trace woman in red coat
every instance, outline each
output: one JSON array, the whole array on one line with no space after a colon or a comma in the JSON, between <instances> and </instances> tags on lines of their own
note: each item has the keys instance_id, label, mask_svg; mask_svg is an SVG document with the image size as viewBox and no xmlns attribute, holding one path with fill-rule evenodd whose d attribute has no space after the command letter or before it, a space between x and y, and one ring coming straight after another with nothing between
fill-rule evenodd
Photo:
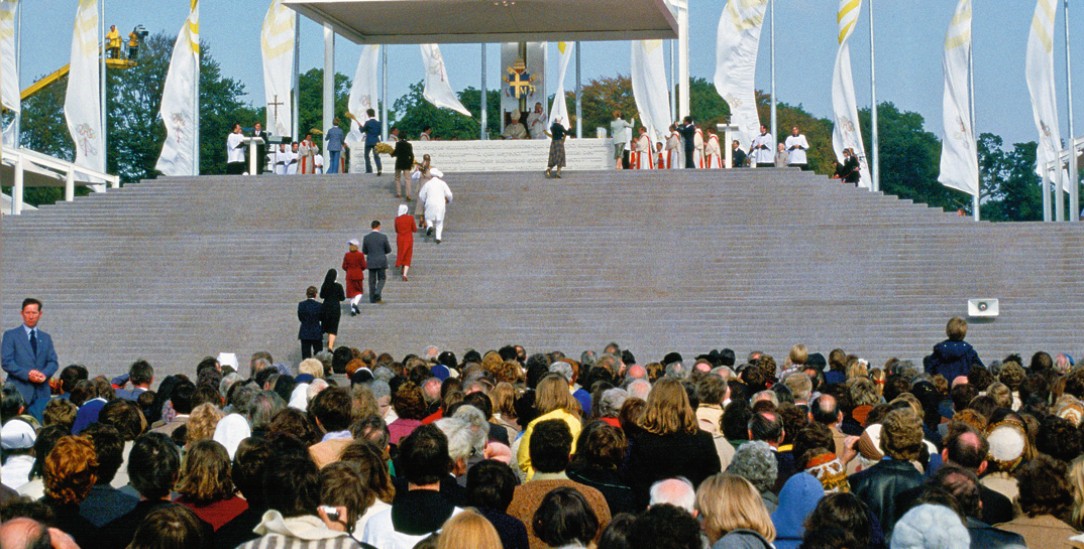
<instances>
[{"instance_id":1,"label":"woman in red coat","mask_svg":"<svg viewBox=\"0 0 1084 549\"><path fill-rule=\"evenodd\" d=\"M346 273L346 295L351 303L351 316L356 316L359 312L358 305L362 297L363 291L364 273L367 267L366 259L363 253L359 251L360 242L356 239L349 240L349 250L344 256L342 264L342 268Z\"/></svg>"},{"instance_id":2,"label":"woman in red coat","mask_svg":"<svg viewBox=\"0 0 1084 549\"><path fill-rule=\"evenodd\" d=\"M406 204L401 204L394 224L397 236L397 251L396 266L401 269L403 282L408 280L408 272L412 261L414 233L417 229L417 227L414 217L408 213L409 209Z\"/></svg>"}]
</instances>

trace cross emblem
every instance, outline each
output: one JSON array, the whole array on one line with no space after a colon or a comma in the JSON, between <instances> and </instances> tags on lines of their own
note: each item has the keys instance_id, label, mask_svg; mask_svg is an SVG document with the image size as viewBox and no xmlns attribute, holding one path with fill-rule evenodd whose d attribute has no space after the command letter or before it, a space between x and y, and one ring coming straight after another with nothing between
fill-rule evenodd
<instances>
[{"instance_id":1,"label":"cross emblem","mask_svg":"<svg viewBox=\"0 0 1084 549\"><path fill-rule=\"evenodd\" d=\"M278 116L278 107L286 104L278 100L277 94L274 94L272 102L268 103L268 107L273 107L274 111L274 118L277 126Z\"/></svg>"}]
</instances>

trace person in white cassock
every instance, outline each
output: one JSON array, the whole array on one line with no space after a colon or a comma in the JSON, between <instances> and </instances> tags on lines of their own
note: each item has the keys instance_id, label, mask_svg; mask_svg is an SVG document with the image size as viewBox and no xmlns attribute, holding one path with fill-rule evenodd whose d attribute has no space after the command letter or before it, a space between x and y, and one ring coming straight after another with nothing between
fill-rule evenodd
<instances>
[{"instance_id":1,"label":"person in white cassock","mask_svg":"<svg viewBox=\"0 0 1084 549\"><path fill-rule=\"evenodd\" d=\"M273 166L273 173L276 175L286 175L286 168L289 158L289 153L286 148L286 144L279 144L278 148L268 155L268 164Z\"/></svg>"},{"instance_id":2,"label":"person in white cassock","mask_svg":"<svg viewBox=\"0 0 1084 549\"><path fill-rule=\"evenodd\" d=\"M652 144L646 128L642 126L639 129L639 134L636 140L636 164L635 169L647 170L653 168L652 157Z\"/></svg>"},{"instance_id":3,"label":"person in white cassock","mask_svg":"<svg viewBox=\"0 0 1084 549\"><path fill-rule=\"evenodd\" d=\"M227 138L227 166L226 173L229 174L239 175L245 172L244 137L240 124L235 124L232 131Z\"/></svg>"},{"instance_id":4,"label":"person in white cassock","mask_svg":"<svg viewBox=\"0 0 1084 549\"><path fill-rule=\"evenodd\" d=\"M705 143L702 129L697 126L694 141L694 152L693 157L695 169L702 169L705 167L704 158L704 151Z\"/></svg>"},{"instance_id":5,"label":"person in white cassock","mask_svg":"<svg viewBox=\"0 0 1084 549\"><path fill-rule=\"evenodd\" d=\"M546 138L546 117L543 111L542 103L536 102L533 111L528 114L527 121L527 129L531 139L542 139Z\"/></svg>"},{"instance_id":6,"label":"person in white cassock","mask_svg":"<svg viewBox=\"0 0 1084 549\"><path fill-rule=\"evenodd\" d=\"M785 141L785 147L788 154L788 165L792 167L799 167L803 170L808 169L807 151L809 147L808 141L804 135L800 133L800 129L796 126L792 128L792 133Z\"/></svg>"},{"instance_id":7,"label":"person in white cassock","mask_svg":"<svg viewBox=\"0 0 1084 549\"><path fill-rule=\"evenodd\" d=\"M670 133L667 138L666 143L664 148L666 156L666 169L676 169L681 168L682 156L682 152L681 137L677 130L676 125L670 125Z\"/></svg>"},{"instance_id":8,"label":"person in white cassock","mask_svg":"<svg viewBox=\"0 0 1084 549\"><path fill-rule=\"evenodd\" d=\"M290 154L286 169L286 175L296 175L298 172L300 156L299 151L299 144L295 141L291 146Z\"/></svg>"},{"instance_id":9,"label":"person in white cassock","mask_svg":"<svg viewBox=\"0 0 1084 549\"><path fill-rule=\"evenodd\" d=\"M752 162L759 168L768 167L774 167L775 142L774 138L765 125L760 126L761 133L752 140L751 149Z\"/></svg>"},{"instance_id":10,"label":"person in white cassock","mask_svg":"<svg viewBox=\"0 0 1084 549\"><path fill-rule=\"evenodd\" d=\"M418 192L419 205L423 207L426 230L426 237L435 236L435 241L439 244L442 240L442 233L447 204L452 202L453 195L447 184L442 178L443 174L437 168L431 168L429 172L430 178Z\"/></svg>"},{"instance_id":11,"label":"person in white cassock","mask_svg":"<svg viewBox=\"0 0 1084 549\"><path fill-rule=\"evenodd\" d=\"M705 169L722 169L722 154L718 137L716 134L709 132L707 142L705 146Z\"/></svg>"}]
</instances>

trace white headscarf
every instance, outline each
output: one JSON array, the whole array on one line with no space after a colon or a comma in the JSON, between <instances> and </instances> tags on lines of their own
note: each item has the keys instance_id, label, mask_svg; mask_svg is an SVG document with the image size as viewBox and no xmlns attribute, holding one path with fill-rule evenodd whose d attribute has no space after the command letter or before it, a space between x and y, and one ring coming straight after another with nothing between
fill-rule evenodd
<instances>
[{"instance_id":1,"label":"white headscarf","mask_svg":"<svg viewBox=\"0 0 1084 549\"><path fill-rule=\"evenodd\" d=\"M407 215L409 208L407 204L400 204L398 208L398 212L397 216Z\"/></svg>"},{"instance_id":2,"label":"white headscarf","mask_svg":"<svg viewBox=\"0 0 1084 549\"><path fill-rule=\"evenodd\" d=\"M251 429L245 417L235 412L224 417L217 425L212 439L223 445L227 451L230 458L232 460L238 447L242 440L251 436Z\"/></svg>"}]
</instances>

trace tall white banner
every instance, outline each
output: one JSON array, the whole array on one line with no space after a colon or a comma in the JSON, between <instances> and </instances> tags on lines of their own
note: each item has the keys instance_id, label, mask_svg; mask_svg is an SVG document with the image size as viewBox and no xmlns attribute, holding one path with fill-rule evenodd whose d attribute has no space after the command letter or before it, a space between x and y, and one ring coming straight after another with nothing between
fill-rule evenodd
<instances>
[{"instance_id":1,"label":"tall white banner","mask_svg":"<svg viewBox=\"0 0 1084 549\"><path fill-rule=\"evenodd\" d=\"M563 125L570 130L572 126L568 112L564 86L566 73L572 57L575 44L574 42L558 42L557 46L560 54L558 73L558 77L556 82L554 99L550 109L550 114L548 123L546 126L547 130L557 120L561 120Z\"/></svg>"},{"instance_id":2,"label":"tall white banner","mask_svg":"<svg viewBox=\"0 0 1084 549\"><path fill-rule=\"evenodd\" d=\"M859 187L870 188L871 180L861 134L852 76L848 40L853 32L861 10L862 0L840 0L837 17L839 47L834 67L832 82L832 97L835 125L833 132L833 147L839 162L843 162L843 150L850 147L860 159L860 176Z\"/></svg>"},{"instance_id":3,"label":"tall white banner","mask_svg":"<svg viewBox=\"0 0 1084 549\"><path fill-rule=\"evenodd\" d=\"M425 99L438 108L447 108L470 117L470 112L464 107L455 94L448 80L448 75L438 44L421 44L420 46L423 63L426 71L425 75L423 95Z\"/></svg>"},{"instance_id":4,"label":"tall white banner","mask_svg":"<svg viewBox=\"0 0 1084 549\"><path fill-rule=\"evenodd\" d=\"M718 24L716 53L717 57L714 84L718 93L728 103L731 113L731 123L739 127L739 139L746 148L759 133L760 123L756 103L754 82L760 36L768 0L729 0L724 8Z\"/></svg>"},{"instance_id":5,"label":"tall white banner","mask_svg":"<svg viewBox=\"0 0 1084 549\"><path fill-rule=\"evenodd\" d=\"M199 116L196 97L199 67L199 21L198 0L191 0L190 13L176 40L164 86L160 113L166 128L167 135L156 169L166 176L179 176L198 175L196 147L199 127Z\"/></svg>"},{"instance_id":6,"label":"tall white banner","mask_svg":"<svg viewBox=\"0 0 1084 549\"><path fill-rule=\"evenodd\" d=\"M98 29L99 21L97 0L79 0L72 38L69 76L65 97L64 112L68 128L76 148L75 165L101 172L105 172L105 157L101 110Z\"/></svg>"},{"instance_id":7,"label":"tall white banner","mask_svg":"<svg viewBox=\"0 0 1084 549\"><path fill-rule=\"evenodd\" d=\"M282 5L282 0L273 0L266 14L261 31L261 48L263 67L267 131L276 136L293 136L293 98L294 49L297 18L296 12Z\"/></svg>"},{"instance_id":8,"label":"tall white banner","mask_svg":"<svg viewBox=\"0 0 1084 549\"><path fill-rule=\"evenodd\" d=\"M631 79L634 97L642 124L646 127L654 142L664 141L669 133L669 127L673 122L671 115L667 78L662 44L662 40L643 40L631 42Z\"/></svg>"},{"instance_id":9,"label":"tall white banner","mask_svg":"<svg viewBox=\"0 0 1084 549\"><path fill-rule=\"evenodd\" d=\"M380 45L364 45L356 68L348 101L348 110L354 118L350 121L352 129L357 129L359 125L358 121L364 122L367 118L366 111L371 108L375 111L378 107L379 89L378 71L380 65L379 61Z\"/></svg>"},{"instance_id":10,"label":"tall white banner","mask_svg":"<svg viewBox=\"0 0 1084 549\"><path fill-rule=\"evenodd\" d=\"M1026 80L1032 103L1034 121L1039 134L1037 154L1037 172L1041 175L1045 173L1047 179L1058 181L1058 186L1063 185L1059 169L1055 171L1049 164L1059 159L1061 144L1054 75L1053 42L1057 0L1037 0L1026 50Z\"/></svg>"},{"instance_id":11,"label":"tall white banner","mask_svg":"<svg viewBox=\"0 0 1084 549\"><path fill-rule=\"evenodd\" d=\"M970 62L971 56L972 0L959 0L957 7L946 34L943 63L944 79L943 112L944 135L938 180L944 185L975 196L979 194L979 180L976 141L971 119L971 96L969 90Z\"/></svg>"},{"instance_id":12,"label":"tall white banner","mask_svg":"<svg viewBox=\"0 0 1084 549\"><path fill-rule=\"evenodd\" d=\"M19 84L19 75L17 67L15 39L15 16L18 5L18 0L1 0L0 5L0 55L2 59L0 66L2 85L0 92L0 100L5 108L18 113L21 106Z\"/></svg>"}]
</instances>

